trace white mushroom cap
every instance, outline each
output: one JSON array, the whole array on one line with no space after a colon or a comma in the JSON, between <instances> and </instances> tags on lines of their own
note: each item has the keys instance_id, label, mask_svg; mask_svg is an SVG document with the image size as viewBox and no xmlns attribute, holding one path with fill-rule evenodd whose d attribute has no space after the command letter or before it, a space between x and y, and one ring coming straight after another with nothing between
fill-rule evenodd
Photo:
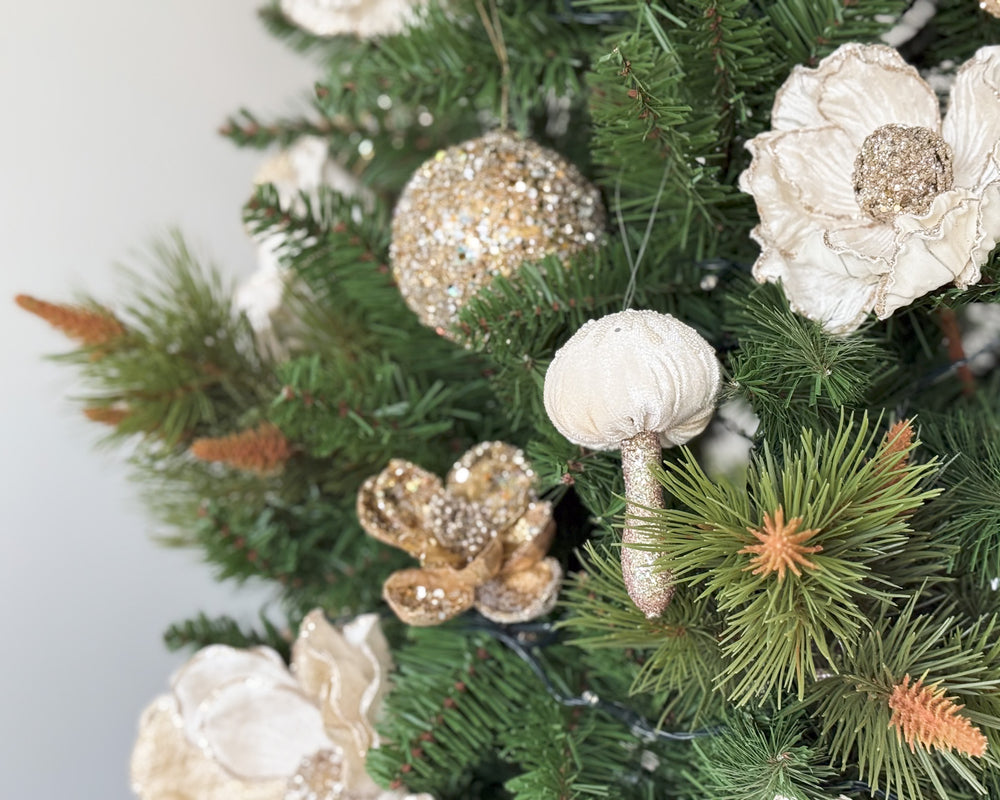
<instances>
[{"instance_id":1,"label":"white mushroom cap","mask_svg":"<svg viewBox=\"0 0 1000 800\"><path fill-rule=\"evenodd\" d=\"M648 310L628 310L586 322L557 352L546 373L544 384L544 406L554 426L571 442L596 450L619 450L621 442L643 432L657 432L664 447L683 444L704 430L713 414L720 385L720 367L713 348L694 329L670 315Z\"/></svg>"}]
</instances>

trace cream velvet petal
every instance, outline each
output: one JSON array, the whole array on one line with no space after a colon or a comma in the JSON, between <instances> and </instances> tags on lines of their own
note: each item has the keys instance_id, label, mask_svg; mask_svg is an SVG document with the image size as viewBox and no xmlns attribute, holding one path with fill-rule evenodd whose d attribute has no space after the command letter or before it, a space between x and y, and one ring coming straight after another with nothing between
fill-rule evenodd
<instances>
[{"instance_id":1,"label":"cream velvet petal","mask_svg":"<svg viewBox=\"0 0 1000 800\"><path fill-rule=\"evenodd\" d=\"M908 65L894 49L881 45L863 45L849 44L841 47L821 63L818 69L823 75L823 83L818 103L820 112L827 121L840 127L851 137L856 153L866 137L879 127L892 123L926 127L936 131L940 129L939 105L935 93L912 66Z\"/></svg>"},{"instance_id":2,"label":"cream velvet petal","mask_svg":"<svg viewBox=\"0 0 1000 800\"><path fill-rule=\"evenodd\" d=\"M992 156L1000 139L1000 46L982 48L960 68L952 88L949 106L942 128L943 135L954 151L953 171L956 186L967 188L978 188L996 175L996 163Z\"/></svg>"},{"instance_id":3,"label":"cream velvet petal","mask_svg":"<svg viewBox=\"0 0 1000 800\"><path fill-rule=\"evenodd\" d=\"M847 333L857 328L864 320L873 307L880 277L871 264L848 253L836 253L825 245L822 232L818 231L804 239L796 260L789 260L772 248L766 248L755 263L753 273L758 281L781 282L785 293L793 310L820 323L831 333Z\"/></svg>"},{"instance_id":4,"label":"cream velvet petal","mask_svg":"<svg viewBox=\"0 0 1000 800\"><path fill-rule=\"evenodd\" d=\"M819 94L822 86L823 78L817 69L795 66L789 76L776 94L772 110L771 124L773 132L826 126L828 122L819 111Z\"/></svg>"},{"instance_id":5,"label":"cream velvet petal","mask_svg":"<svg viewBox=\"0 0 1000 800\"><path fill-rule=\"evenodd\" d=\"M983 187L979 200L979 238L969 260L977 266L985 263L989 255L1000 241L1000 177ZM968 279L964 274L955 279L959 288L964 288L971 283L979 280L981 274L977 271L975 280Z\"/></svg>"},{"instance_id":6,"label":"cream velvet petal","mask_svg":"<svg viewBox=\"0 0 1000 800\"><path fill-rule=\"evenodd\" d=\"M154 701L141 715L138 736L133 749L130 764L130 779L132 790L140 800L284 800L286 780L244 781L229 774L217 763L209 758L185 736L175 700L169 696L162 696Z\"/></svg>"},{"instance_id":7,"label":"cream velvet petal","mask_svg":"<svg viewBox=\"0 0 1000 800\"><path fill-rule=\"evenodd\" d=\"M196 711L212 696L219 686L253 676L259 681L266 681L270 686L296 687L295 681L288 672L281 657L274 651L265 647L239 649L221 645L212 645L198 651L189 661L175 672L171 679L171 686L181 712L185 716L187 734L192 742L197 742L199 735L195 728Z\"/></svg>"},{"instance_id":8,"label":"cream velvet petal","mask_svg":"<svg viewBox=\"0 0 1000 800\"><path fill-rule=\"evenodd\" d=\"M855 196L852 177L854 160L858 151L847 134L835 127L828 126L821 128L784 132L770 139L766 148L772 156L779 180L793 189L796 204L810 217L836 221L862 221L863 217Z\"/></svg>"},{"instance_id":9,"label":"cream velvet petal","mask_svg":"<svg viewBox=\"0 0 1000 800\"><path fill-rule=\"evenodd\" d=\"M895 270L880 292L875 307L876 314L882 319L927 293L947 284L960 281L964 286L980 278L980 265L971 258L977 241L981 239L979 198L964 190L954 190L938 196L927 214L923 216L902 215L895 220L899 245Z\"/></svg>"},{"instance_id":10,"label":"cream velvet petal","mask_svg":"<svg viewBox=\"0 0 1000 800\"><path fill-rule=\"evenodd\" d=\"M202 748L234 776L249 780L281 779L293 774L303 758L319 751L331 748L332 743L326 734L319 708L297 688L277 687L249 678L220 687L213 696L204 702L194 716Z\"/></svg>"},{"instance_id":11,"label":"cream velvet petal","mask_svg":"<svg viewBox=\"0 0 1000 800\"><path fill-rule=\"evenodd\" d=\"M764 134L747 144L754 157L750 165L740 176L740 189L754 196L760 222L751 235L757 242L772 244L787 254L793 254L799 245L822 221L809 216L800 205L794 187L781 179L770 144L773 134Z\"/></svg>"},{"instance_id":12,"label":"cream velvet petal","mask_svg":"<svg viewBox=\"0 0 1000 800\"><path fill-rule=\"evenodd\" d=\"M888 271L897 250L896 233L891 225L871 222L866 224L852 226L826 231L824 235L824 243L837 254L848 253L873 262L872 267L873 271L882 272Z\"/></svg>"},{"instance_id":13,"label":"cream velvet petal","mask_svg":"<svg viewBox=\"0 0 1000 800\"><path fill-rule=\"evenodd\" d=\"M386 674L382 659L387 659L388 647L377 625L366 615L361 624L351 629L348 637L329 624L320 610L314 610L303 621L298 639L293 647L292 669L305 691L315 698L320 705L326 726L332 732L341 729L349 731L356 751L365 752L376 739L372 717L385 690Z\"/></svg>"}]
</instances>

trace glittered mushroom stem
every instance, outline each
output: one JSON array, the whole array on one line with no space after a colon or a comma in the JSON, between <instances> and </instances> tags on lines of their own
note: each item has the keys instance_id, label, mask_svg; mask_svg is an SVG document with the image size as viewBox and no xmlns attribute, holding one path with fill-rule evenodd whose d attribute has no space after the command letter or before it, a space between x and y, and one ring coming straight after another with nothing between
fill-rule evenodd
<instances>
[{"instance_id":1,"label":"glittered mushroom stem","mask_svg":"<svg viewBox=\"0 0 1000 800\"><path fill-rule=\"evenodd\" d=\"M555 427L571 442L596 450L621 450L627 507L621 559L624 583L633 602L649 619L661 615L673 595L672 577L663 554L650 550L644 519L650 517L652 509L663 508L663 494L651 468L660 463L661 447L683 444L703 430L713 414L720 381L720 367L712 347L694 329L667 314L651 311L627 310L585 323L556 354L545 375L544 406Z\"/></svg>"},{"instance_id":2,"label":"glittered mushroom stem","mask_svg":"<svg viewBox=\"0 0 1000 800\"><path fill-rule=\"evenodd\" d=\"M660 554L654 551L633 547L648 541L646 534L641 530L643 517L648 517L651 509L664 508L662 489L651 469L659 463L662 456L659 433L644 431L621 442L622 469L626 495L626 519L622 539L621 565L626 587L633 602L649 619L659 616L668 605L673 595L672 576L669 571L658 571L656 565Z\"/></svg>"}]
</instances>

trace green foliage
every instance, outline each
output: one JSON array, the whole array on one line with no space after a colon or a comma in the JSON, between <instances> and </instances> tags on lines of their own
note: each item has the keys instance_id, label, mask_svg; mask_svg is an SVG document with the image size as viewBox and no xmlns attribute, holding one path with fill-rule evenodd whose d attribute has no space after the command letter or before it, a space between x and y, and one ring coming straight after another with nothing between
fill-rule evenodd
<instances>
[{"instance_id":1,"label":"green foliage","mask_svg":"<svg viewBox=\"0 0 1000 800\"><path fill-rule=\"evenodd\" d=\"M418 24L401 34L370 41L338 40L337 64L325 77L320 104L331 115L344 115L356 119L371 106L371 98L385 94L395 104L425 108L435 115L459 116L483 111L499 116L503 98L508 97L511 122L516 129L526 133L532 113L544 103L549 90L559 95L578 93L592 35L589 28L560 20L554 15L560 4L554 0L499 0L497 12L507 53L509 77L504 80L500 61L473 0L460 0L446 4L431 3L424 11Z\"/></svg>"},{"instance_id":2,"label":"green foliage","mask_svg":"<svg viewBox=\"0 0 1000 800\"><path fill-rule=\"evenodd\" d=\"M194 617L171 625L164 633L164 640L170 651L188 647L200 648L212 644L222 644L237 648L247 648L261 645L269 647L279 653L286 662L290 660L291 646L288 634L280 629L262 613L259 615L261 630L243 627L233 618L225 615L213 618L200 613Z\"/></svg>"},{"instance_id":3,"label":"green foliage","mask_svg":"<svg viewBox=\"0 0 1000 800\"><path fill-rule=\"evenodd\" d=\"M821 722L821 736L835 761L843 765L856 764L862 778L871 785L913 800L946 800L963 795L949 790L955 781L982 794L983 790L978 774L985 765L994 770L998 764L991 752L979 761L953 751L901 746L896 730L889 727L891 716L888 700L893 686L901 684L906 675L942 689L965 706L963 714L986 733L992 749L997 740L1000 721L997 688L1000 684L1000 646L995 615L971 622L942 607L930 615L915 615L913 600L898 613L885 609L873 620L872 635L864 638L854 652L843 657L840 670L812 684L803 702Z\"/></svg>"},{"instance_id":4,"label":"green foliage","mask_svg":"<svg viewBox=\"0 0 1000 800\"><path fill-rule=\"evenodd\" d=\"M941 536L954 538L958 547L952 570L954 574L971 576L983 586L1000 574L1000 511L995 502L1000 495L1000 414L992 387L984 387L984 391L971 400L955 405L950 413L927 416L926 439L928 448L948 464L938 480L945 489L943 496L935 504L935 509L942 518L937 530Z\"/></svg>"},{"instance_id":5,"label":"green foliage","mask_svg":"<svg viewBox=\"0 0 1000 800\"><path fill-rule=\"evenodd\" d=\"M792 312L779 286L767 285L751 288L747 284L745 296L738 290L731 295L727 328L740 344L729 360L733 391L748 402L762 421L758 433L775 442L794 438L802 427L823 431L835 426L843 409L863 407L873 379L887 381L893 368L885 348L871 335L863 332L850 337L836 337L826 333L820 325Z\"/></svg>"},{"instance_id":6,"label":"green foliage","mask_svg":"<svg viewBox=\"0 0 1000 800\"><path fill-rule=\"evenodd\" d=\"M641 664L629 687L630 694L653 694L655 707L660 707L661 719L671 713L698 726L709 711L717 709L721 702L721 696L713 696L713 680L725 667L719 643L723 629L722 620L708 600L680 592L676 595L661 617L650 620L629 599L622 577L619 556L607 548L598 549L589 543L585 546L584 571L564 592L564 604L571 612L561 625L571 632L573 644L585 650L612 648L624 651L635 651Z\"/></svg>"},{"instance_id":7,"label":"green foliage","mask_svg":"<svg viewBox=\"0 0 1000 800\"><path fill-rule=\"evenodd\" d=\"M81 398L87 406L125 409L128 415L116 426L114 436L121 437L137 433L172 445L200 436L211 436L230 431L229 425L264 405L278 384L257 354L249 326L231 309L230 292L214 269L202 266L178 233L150 247L150 269L128 273L128 295L117 314L127 327L127 333L97 359L86 349L66 357L78 364L90 392Z\"/></svg>"},{"instance_id":8,"label":"green foliage","mask_svg":"<svg viewBox=\"0 0 1000 800\"><path fill-rule=\"evenodd\" d=\"M693 741L694 768L687 776L703 797L710 797L714 800L773 800L778 796L799 800L825 800L830 796L821 784L835 772L825 764L825 754L822 749L804 742L803 731L788 719L780 718L756 720L745 714L730 716L719 734L706 739Z\"/></svg>"},{"instance_id":9,"label":"green foliage","mask_svg":"<svg viewBox=\"0 0 1000 800\"><path fill-rule=\"evenodd\" d=\"M681 505L659 511L647 526L651 550L664 553L659 566L670 570L678 583L713 601L724 620L721 642L727 665L717 680L732 683L728 696L739 705L753 701L762 703L779 691L794 690L799 696L836 657L832 647L851 652L868 634L868 608L892 601L903 580L910 582L931 574L939 565L923 559L886 571L884 561L906 549L910 527L907 518L939 492L925 486L936 465L905 463L915 444L893 453L886 442L877 448L878 436L865 417L857 424L845 417L835 431L821 435L804 430L797 447L786 441L779 458L768 446L750 463L745 487L711 481L688 453L658 472L666 492ZM783 563L781 572L754 558L749 547L761 545L751 532L765 530L765 513L776 526L780 508L788 533L813 531L804 541L804 561Z\"/></svg>"}]
</instances>

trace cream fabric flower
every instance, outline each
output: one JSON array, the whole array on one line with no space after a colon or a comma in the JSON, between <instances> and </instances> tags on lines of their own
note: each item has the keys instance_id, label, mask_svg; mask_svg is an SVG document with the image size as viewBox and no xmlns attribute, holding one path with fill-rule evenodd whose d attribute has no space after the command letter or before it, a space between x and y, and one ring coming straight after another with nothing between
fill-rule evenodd
<instances>
[{"instance_id":1,"label":"cream fabric flower","mask_svg":"<svg viewBox=\"0 0 1000 800\"><path fill-rule=\"evenodd\" d=\"M268 648L237 649L216 644L201 650L172 676L170 694L159 697L143 713L131 765L132 788L142 800L300 800L310 796L346 800L433 800L428 796L381 790L365 772L366 751L379 745L373 722L388 687L386 677L391 665L388 647L374 614L360 616L339 631L327 623L321 611L315 610L304 619L294 648L291 673L276 652Z\"/></svg>"},{"instance_id":2,"label":"cream fabric flower","mask_svg":"<svg viewBox=\"0 0 1000 800\"><path fill-rule=\"evenodd\" d=\"M305 293L305 284L281 264L280 252L288 243L288 234L281 230L269 230L255 236L258 269L241 282L234 292L233 303L235 310L244 313L257 336L263 350L276 360L285 360L300 347L302 324L286 301L288 293ZM302 136L288 148L275 153L262 164L254 179L254 185L272 184L277 191L279 206L284 210L300 215L307 212L303 194L314 203L318 201L320 188L327 187L347 197L359 196L358 213L372 203L372 197L356 177L330 158L327 140L313 136ZM299 240L304 245L310 242Z\"/></svg>"},{"instance_id":3,"label":"cream fabric flower","mask_svg":"<svg viewBox=\"0 0 1000 800\"><path fill-rule=\"evenodd\" d=\"M857 328L872 310L881 320L924 294L953 281L961 289L980 280L981 268L1000 235L1000 47L982 48L958 73L951 94L950 107L942 124L935 92L894 50L884 45L843 45L813 69L797 67L776 95L772 116L772 129L746 144L753 156L750 167L740 177L740 188L754 196L761 221L751 234L763 249L752 270L758 282L781 282L793 310L822 323L832 333L846 333Z\"/></svg>"},{"instance_id":4,"label":"cream fabric flower","mask_svg":"<svg viewBox=\"0 0 1000 800\"><path fill-rule=\"evenodd\" d=\"M340 34L354 34L363 38L398 33L413 16L413 10L425 4L425 0L281 0L280 6L283 13L298 26L318 36L332 36Z\"/></svg>"}]
</instances>

